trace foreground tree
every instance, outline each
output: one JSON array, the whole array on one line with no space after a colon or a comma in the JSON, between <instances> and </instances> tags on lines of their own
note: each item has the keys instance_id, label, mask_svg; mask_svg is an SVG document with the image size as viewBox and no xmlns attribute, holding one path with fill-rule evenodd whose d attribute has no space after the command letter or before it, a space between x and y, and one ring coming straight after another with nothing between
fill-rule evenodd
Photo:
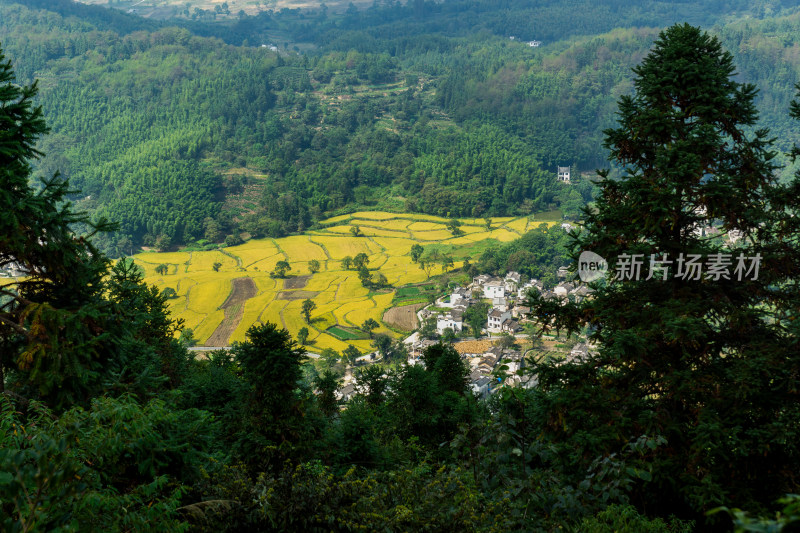
<instances>
[{"instance_id":1,"label":"foreground tree","mask_svg":"<svg viewBox=\"0 0 800 533\"><path fill-rule=\"evenodd\" d=\"M693 26L679 25L664 31L643 63L635 69L635 95L620 98L618 127L605 132L611 160L624 168L624 177L614 181L604 171L595 211L584 210L585 231L574 238L573 257L588 249L607 259L615 275L594 283L595 295L581 304L548 302L532 295L534 314L552 318L554 327L575 331L588 324L600 351L584 363L538 367L542 430L556 442L567 444L579 464L619 451L642 435L666 438L666 444L647 451L648 470L636 498L652 512L682 512L703 520L701 513L724 502L751 509L774 502L780 495L798 490L800 411L800 355L796 317L800 304L795 268L800 261L799 178L788 185L777 184L768 131L756 129L755 87L735 82L732 56L716 40ZM716 221L723 233L742 236L735 244L703 236L701 229Z\"/></svg>"},{"instance_id":2,"label":"foreground tree","mask_svg":"<svg viewBox=\"0 0 800 533\"><path fill-rule=\"evenodd\" d=\"M39 109L31 105L37 86L21 87L15 84L11 66L0 51L0 214L0 268L12 266L25 273L24 277L0 284L0 392L7 386L17 395L44 400L57 411L79 404L86 406L90 398L104 392L115 394L126 392L144 396L162 387L166 380L174 384L182 371L181 349L174 337L181 325L170 322L166 308L166 296L143 284L139 268L126 261L119 262L109 272L109 262L90 241L95 233L112 228L106 221L91 222L84 214L74 212L66 197L71 193L68 183L56 176L43 180L38 190L30 186L31 160L42 155L33 148L38 138L47 131ZM72 227L89 228L89 235L78 236Z\"/></svg>"},{"instance_id":3,"label":"foreground tree","mask_svg":"<svg viewBox=\"0 0 800 533\"><path fill-rule=\"evenodd\" d=\"M285 329L280 329L273 323L252 325L246 333L246 342L234 344L232 351L242 370L242 375L248 386L246 404L247 412L237 444L240 456L257 465L266 466L272 458L283 459L290 455L303 434L310 428L304 426L303 415L303 397L298 390L302 375L302 365L307 359L305 350L298 346Z\"/></svg>"}]
</instances>

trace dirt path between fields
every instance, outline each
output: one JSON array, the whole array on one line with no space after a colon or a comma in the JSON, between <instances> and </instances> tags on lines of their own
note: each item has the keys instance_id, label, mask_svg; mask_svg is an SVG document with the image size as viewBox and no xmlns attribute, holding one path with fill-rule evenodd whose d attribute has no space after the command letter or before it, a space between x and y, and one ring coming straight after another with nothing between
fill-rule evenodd
<instances>
[{"instance_id":1,"label":"dirt path between fields","mask_svg":"<svg viewBox=\"0 0 800 533\"><path fill-rule=\"evenodd\" d=\"M231 334L235 331L242 319L245 301L256 295L258 291L252 278L237 278L232 280L232 289L226 300L220 307L224 312L224 319L205 343L205 346L227 346Z\"/></svg>"}]
</instances>

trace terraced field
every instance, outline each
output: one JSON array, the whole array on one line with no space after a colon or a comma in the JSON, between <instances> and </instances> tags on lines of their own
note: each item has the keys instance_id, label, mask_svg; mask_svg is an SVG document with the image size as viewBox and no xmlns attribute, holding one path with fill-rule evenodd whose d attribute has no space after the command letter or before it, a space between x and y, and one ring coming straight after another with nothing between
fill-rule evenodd
<instances>
[{"instance_id":1,"label":"terraced field","mask_svg":"<svg viewBox=\"0 0 800 533\"><path fill-rule=\"evenodd\" d=\"M550 213L546 222L525 217L492 219L489 232L483 219L461 219L463 235L456 237L446 228L447 219L433 216L376 212L360 212L325 220L322 229L280 239L259 239L219 251L158 253L150 252L139 254L133 258L145 271L145 281L162 289L170 287L176 290L178 297L169 301L174 318L183 318L200 343L218 346L244 340L247 329L255 323L270 321L286 328L294 337L303 326L309 329L308 351L318 352L327 347L340 351L352 343L363 352L371 350L369 339L341 340L326 330L332 327L356 328L370 317L382 325L374 332L400 336L383 322L384 316L396 327L414 322L410 316L400 319L398 312L388 313L396 293L392 290L372 294L362 286L355 271L342 269L342 258L363 253L368 254L370 271L385 274L390 284L397 286L426 281L427 275L409 258L410 247L416 243L446 248L455 260L454 268L460 267L464 256L482 243L507 242L542 223L557 224L556 218ZM269 274L281 259L290 262L290 281L270 278ZM302 300L310 298L316 305L307 324L301 313ZM320 262L320 271L312 274L308 264L313 258ZM162 263L168 267L165 275L156 274L155 268ZM349 229L354 225L360 228L362 236L353 237ZM235 295L235 309L229 298L237 285L240 290ZM243 286L242 278L253 280Z\"/></svg>"}]
</instances>

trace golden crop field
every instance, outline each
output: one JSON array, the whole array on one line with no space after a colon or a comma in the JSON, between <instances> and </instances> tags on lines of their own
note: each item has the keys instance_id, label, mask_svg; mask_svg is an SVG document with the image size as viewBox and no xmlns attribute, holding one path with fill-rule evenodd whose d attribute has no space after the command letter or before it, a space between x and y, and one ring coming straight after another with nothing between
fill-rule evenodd
<instances>
[{"instance_id":1,"label":"golden crop field","mask_svg":"<svg viewBox=\"0 0 800 533\"><path fill-rule=\"evenodd\" d=\"M365 253L369 254L373 253L369 246L369 240L362 238L355 238L344 236L313 236L310 241L322 247L323 247L334 260L340 260L346 256L354 256L360 253Z\"/></svg>"},{"instance_id":2,"label":"golden crop field","mask_svg":"<svg viewBox=\"0 0 800 533\"><path fill-rule=\"evenodd\" d=\"M222 279L195 284L188 292L186 299L187 300L186 307L191 310L199 313L206 312L213 309L217 309L226 299L231 289L230 279Z\"/></svg>"},{"instance_id":3,"label":"golden crop field","mask_svg":"<svg viewBox=\"0 0 800 533\"><path fill-rule=\"evenodd\" d=\"M448 230L444 229L438 229L440 230L424 231L414 231L413 235L415 240L419 241L432 242L437 242L444 241L448 239L453 237L452 233Z\"/></svg>"},{"instance_id":4,"label":"golden crop field","mask_svg":"<svg viewBox=\"0 0 800 533\"><path fill-rule=\"evenodd\" d=\"M283 238L278 241L280 248L289 259L290 264L293 262L309 261L315 259L322 261L326 260L327 256L322 248L310 240L309 236L305 235L293 236Z\"/></svg>"},{"instance_id":5,"label":"golden crop field","mask_svg":"<svg viewBox=\"0 0 800 533\"><path fill-rule=\"evenodd\" d=\"M378 227L365 227L361 226L361 233L368 237L402 237L410 235L407 231L400 231L380 228Z\"/></svg>"},{"instance_id":6,"label":"golden crop field","mask_svg":"<svg viewBox=\"0 0 800 533\"><path fill-rule=\"evenodd\" d=\"M236 270L237 266L237 260L218 251L208 251L206 252L194 252L191 254L190 263L187 268L187 272L212 271L214 263L220 263L219 271L224 272Z\"/></svg>"},{"instance_id":7,"label":"golden crop field","mask_svg":"<svg viewBox=\"0 0 800 533\"><path fill-rule=\"evenodd\" d=\"M415 222L408 226L409 230L415 233L420 232L425 232L433 230L438 230L445 229L443 225L441 224L429 222Z\"/></svg>"},{"instance_id":8,"label":"golden crop field","mask_svg":"<svg viewBox=\"0 0 800 533\"><path fill-rule=\"evenodd\" d=\"M412 246L417 243L417 241L406 237L377 237L371 240L384 249L393 251L393 256L398 256L408 255Z\"/></svg>"},{"instance_id":9,"label":"golden crop field","mask_svg":"<svg viewBox=\"0 0 800 533\"><path fill-rule=\"evenodd\" d=\"M165 252L161 253L157 252L146 252L137 255L136 257L137 263L140 262L150 263L154 265L163 264L184 264L190 260L190 253L186 252Z\"/></svg>"},{"instance_id":10,"label":"golden crop field","mask_svg":"<svg viewBox=\"0 0 800 533\"><path fill-rule=\"evenodd\" d=\"M247 265L246 270L249 271L258 271L268 273L274 270L278 261L286 260L284 253L277 253L269 257L259 260ZM298 265L295 265L294 269Z\"/></svg>"},{"instance_id":11,"label":"golden crop field","mask_svg":"<svg viewBox=\"0 0 800 533\"><path fill-rule=\"evenodd\" d=\"M145 269L145 281L162 289L169 287L174 288L179 296L167 302L173 317L183 319L200 343L204 343L216 332L214 339L218 342L230 333L226 344L244 340L247 329L256 323L269 321L286 328L295 337L302 326L309 329L308 350L318 352L327 347L340 351L352 344L365 353L371 350L369 340L342 341L326 331L331 325L358 327L370 317L382 325L376 331L399 336L383 324L382 317L391 306L395 291L376 294L362 286L355 270L343 270L341 258L365 253L369 256L369 271L382 273L393 286L422 282L428 277L410 258L410 249L415 244L430 245L471 246L488 239L507 242L542 223L525 217L492 219L492 231L486 231L484 219L461 219L463 235L455 237L446 228L447 218L420 215L373 212L359 212L330 219L323 222L340 224L305 234L276 239L253 239L241 245L213 251L160 253L148 252L133 256L136 263ZM285 259L290 265L289 280L275 279L269 276L276 263ZM311 324L306 323L301 311L306 296L315 302ZM229 313L226 329L220 327L226 314L221 307L232 293L235 284L238 291L226 305ZM307 265L313 258L320 262L321 270L311 276ZM351 225L358 225L365 236L353 237L350 233ZM155 274L155 267L161 264L168 265L167 275ZM431 275L439 274L441 269L435 266ZM221 263L217 272L213 270L214 263ZM559 223L551 220L548 227Z\"/></svg>"},{"instance_id":12,"label":"golden crop field","mask_svg":"<svg viewBox=\"0 0 800 533\"><path fill-rule=\"evenodd\" d=\"M380 222L380 224L372 224L377 225L381 228L387 230L392 230L405 233L409 225L413 222L409 219L393 219Z\"/></svg>"},{"instance_id":13,"label":"golden crop field","mask_svg":"<svg viewBox=\"0 0 800 533\"><path fill-rule=\"evenodd\" d=\"M225 248L227 252L239 258L242 262L242 266L246 267L256 262L273 256L279 253L278 249L271 240L259 239L261 240L252 240L238 246Z\"/></svg>"}]
</instances>

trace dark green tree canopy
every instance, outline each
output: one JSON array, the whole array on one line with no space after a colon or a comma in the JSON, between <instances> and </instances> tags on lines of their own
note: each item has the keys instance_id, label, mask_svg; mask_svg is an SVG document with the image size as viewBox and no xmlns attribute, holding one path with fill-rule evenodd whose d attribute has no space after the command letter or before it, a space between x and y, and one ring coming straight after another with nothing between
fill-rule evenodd
<instances>
[{"instance_id":1,"label":"dark green tree canopy","mask_svg":"<svg viewBox=\"0 0 800 533\"><path fill-rule=\"evenodd\" d=\"M572 258L589 249L607 259L613 272L623 264L622 257L640 254L641 276L612 276L594 283L595 294L580 304L547 302L534 295L534 313L551 321L555 327L575 331L588 324L600 349L587 363L538 369L542 391L547 392L548 431L564 442L578 437L586 457L621 451L619 445L644 434L665 437L668 444L651 457L654 477L641 494L667 508L690 508L699 513L723 501L768 503L797 487L786 474L800 466L800 449L780 435L800 429L797 395L799 362L793 317L800 306L796 275L789 266L800 262L798 243L798 182L787 185L776 183L769 132L755 127L754 86L735 82L732 58L715 38L687 24L665 29L642 64L635 69L635 95L620 98L618 127L605 132L611 160L624 168L624 177L614 181L604 171L595 211L585 210L585 230L574 238ZM739 240L711 239L699 231L714 224L724 234L738 233ZM690 253L700 257L702 276L686 276ZM760 256L759 274L735 271L740 256L747 270ZM727 264L726 274L715 276L708 266L713 258ZM569 416L568 404L580 401L584 408L582 415ZM568 415L570 422L554 422Z\"/></svg>"}]
</instances>

